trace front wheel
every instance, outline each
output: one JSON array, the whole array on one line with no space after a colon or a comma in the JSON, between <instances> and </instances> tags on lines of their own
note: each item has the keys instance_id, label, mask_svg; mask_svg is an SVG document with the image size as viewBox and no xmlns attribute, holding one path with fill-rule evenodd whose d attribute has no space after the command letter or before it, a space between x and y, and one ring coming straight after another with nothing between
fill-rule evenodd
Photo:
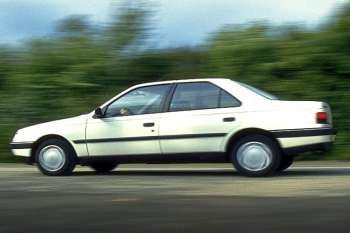
<instances>
[{"instance_id":1,"label":"front wheel","mask_svg":"<svg viewBox=\"0 0 350 233\"><path fill-rule=\"evenodd\" d=\"M71 174L75 166L76 162L74 158L75 153L73 149L67 141L56 139L48 139L40 144L35 154L35 160L37 164L39 169L43 174L51 176L55 176L66 175Z\"/></svg>"},{"instance_id":2,"label":"front wheel","mask_svg":"<svg viewBox=\"0 0 350 233\"><path fill-rule=\"evenodd\" d=\"M262 135L248 135L238 140L231 150L231 158L234 166L239 173L246 176L252 176L256 177L272 175L276 172L280 165L281 155L279 147L277 143L272 139L266 136Z\"/></svg>"}]
</instances>

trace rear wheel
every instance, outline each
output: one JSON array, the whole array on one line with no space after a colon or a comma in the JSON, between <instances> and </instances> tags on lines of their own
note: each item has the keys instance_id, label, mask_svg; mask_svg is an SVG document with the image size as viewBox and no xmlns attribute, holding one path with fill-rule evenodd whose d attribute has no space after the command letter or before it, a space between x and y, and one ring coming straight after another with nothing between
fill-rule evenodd
<instances>
[{"instance_id":1,"label":"rear wheel","mask_svg":"<svg viewBox=\"0 0 350 233\"><path fill-rule=\"evenodd\" d=\"M234 166L240 174L247 176L252 176L257 177L262 176L273 175L277 170L280 165L281 155L279 147L277 143L272 139L266 136L262 135L248 135L238 140L233 147L231 151L231 155L232 161Z\"/></svg>"},{"instance_id":2,"label":"rear wheel","mask_svg":"<svg viewBox=\"0 0 350 233\"><path fill-rule=\"evenodd\" d=\"M94 162L89 165L89 166L97 172L100 173L106 173L111 171L117 167L118 165L119 164L115 162L101 161L97 161L99 162Z\"/></svg>"},{"instance_id":3,"label":"rear wheel","mask_svg":"<svg viewBox=\"0 0 350 233\"><path fill-rule=\"evenodd\" d=\"M73 149L69 143L63 140L57 139L48 139L40 144L35 154L35 160L39 169L43 174L51 176L55 176L66 175L71 174L76 164L75 159L75 153Z\"/></svg>"},{"instance_id":4,"label":"rear wheel","mask_svg":"<svg viewBox=\"0 0 350 233\"><path fill-rule=\"evenodd\" d=\"M279 167L278 170L280 172L281 172L289 168L292 164L294 160L294 156L287 155L283 155L281 158L281 162Z\"/></svg>"}]
</instances>

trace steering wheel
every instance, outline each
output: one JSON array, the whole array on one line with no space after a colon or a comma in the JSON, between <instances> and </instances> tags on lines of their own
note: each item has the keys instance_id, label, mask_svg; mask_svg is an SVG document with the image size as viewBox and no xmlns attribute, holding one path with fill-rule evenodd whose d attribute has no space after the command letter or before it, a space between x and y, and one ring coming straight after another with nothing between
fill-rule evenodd
<instances>
[{"instance_id":1,"label":"steering wheel","mask_svg":"<svg viewBox=\"0 0 350 233\"><path fill-rule=\"evenodd\" d=\"M121 116L125 116L134 115L134 113L129 109L125 107L124 107L120 109L119 113Z\"/></svg>"}]
</instances>

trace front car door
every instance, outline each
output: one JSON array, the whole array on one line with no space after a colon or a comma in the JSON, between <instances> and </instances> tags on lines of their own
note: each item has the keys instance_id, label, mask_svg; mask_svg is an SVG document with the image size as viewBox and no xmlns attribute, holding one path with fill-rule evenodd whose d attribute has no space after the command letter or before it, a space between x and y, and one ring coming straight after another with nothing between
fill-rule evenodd
<instances>
[{"instance_id":1,"label":"front car door","mask_svg":"<svg viewBox=\"0 0 350 233\"><path fill-rule=\"evenodd\" d=\"M238 126L239 122L236 118L235 111L239 111L240 101L221 88L209 82L190 82L188 83L180 83L176 84L175 90L169 106L169 112L165 114L160 120L159 125L159 135L162 152L167 154L180 153L218 152L221 152L221 144L226 135Z\"/></svg>"},{"instance_id":2,"label":"front car door","mask_svg":"<svg viewBox=\"0 0 350 233\"><path fill-rule=\"evenodd\" d=\"M123 95L105 107L103 118L90 118L87 123L86 136L86 140L88 151L90 156L98 156L152 154L161 154L158 137L159 121L159 116L162 112L165 99L170 89L171 85L167 84L162 85L157 85L141 87L132 90Z\"/></svg>"}]
</instances>

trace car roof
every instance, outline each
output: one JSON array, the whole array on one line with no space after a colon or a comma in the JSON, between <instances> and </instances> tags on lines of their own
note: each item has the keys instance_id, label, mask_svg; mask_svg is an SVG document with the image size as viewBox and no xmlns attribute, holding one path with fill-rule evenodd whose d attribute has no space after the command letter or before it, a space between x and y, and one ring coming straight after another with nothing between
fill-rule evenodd
<instances>
[{"instance_id":1,"label":"car roof","mask_svg":"<svg viewBox=\"0 0 350 233\"><path fill-rule=\"evenodd\" d=\"M205 78L201 79L188 79L170 80L165 81L151 82L143 83L136 85L139 86L149 86L153 85L168 84L177 83L194 82L210 82L215 83L223 81L230 81L234 82L233 80L225 78Z\"/></svg>"},{"instance_id":2,"label":"car roof","mask_svg":"<svg viewBox=\"0 0 350 233\"><path fill-rule=\"evenodd\" d=\"M224 78L204 78L200 79L188 79L176 80L172 80L153 82L143 83L136 85L130 87L117 95L100 106L103 107L107 105L126 93L132 90L137 88L150 86L155 85L170 84L179 83L202 82L210 82L222 88L228 92L232 94L242 102L245 102L245 106L250 102L255 105L257 101L261 101L262 100L266 101L266 99L242 86L239 82L230 79Z\"/></svg>"}]
</instances>

